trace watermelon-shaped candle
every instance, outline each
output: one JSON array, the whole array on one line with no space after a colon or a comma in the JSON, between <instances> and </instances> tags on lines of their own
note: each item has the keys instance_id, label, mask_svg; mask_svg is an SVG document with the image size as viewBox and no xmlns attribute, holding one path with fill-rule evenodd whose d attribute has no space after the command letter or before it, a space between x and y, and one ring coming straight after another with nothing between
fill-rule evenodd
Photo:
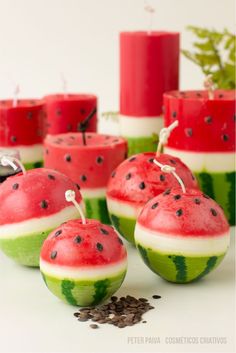
<instances>
[{"instance_id":1,"label":"watermelon-shaped candle","mask_svg":"<svg viewBox=\"0 0 236 353\"><path fill-rule=\"evenodd\" d=\"M13 259L18 263L29 266L39 266L39 255L42 244L49 233L63 222L71 219L78 218L78 214L73 206L68 205L64 197L65 192L69 187L75 191L78 202L81 202L81 195L76 185L66 176L56 171L42 168L38 168L10 177L0 185L0 247L6 255Z\"/></svg>"},{"instance_id":2,"label":"watermelon-shaped candle","mask_svg":"<svg viewBox=\"0 0 236 353\"><path fill-rule=\"evenodd\" d=\"M76 132L81 131L81 125L91 113L93 113L88 122L86 127L86 131L95 132L97 131L97 117L96 113L97 109L97 96L90 94L54 94L46 96L44 99L45 103L45 109L47 117L47 134L56 134L70 132Z\"/></svg>"},{"instance_id":3,"label":"watermelon-shaped candle","mask_svg":"<svg viewBox=\"0 0 236 353\"><path fill-rule=\"evenodd\" d=\"M216 90L210 100L207 91L191 91L181 92L175 91L164 94L165 120L166 127L176 119L178 119L179 125L172 133L165 148L165 152L179 157L192 169L196 176L203 191L213 198L222 206L231 225L235 224L235 204L234 200L235 190L235 106L235 91Z\"/></svg>"},{"instance_id":4,"label":"watermelon-shaped candle","mask_svg":"<svg viewBox=\"0 0 236 353\"><path fill-rule=\"evenodd\" d=\"M163 93L169 90L178 89L179 53L179 33L173 33L161 31L139 31L137 32L122 32L120 35L120 121L121 135L128 139L129 149L129 155L147 151L155 151L157 146L158 139L158 135L163 125L162 113L163 97Z\"/></svg>"},{"instance_id":5,"label":"watermelon-shaped candle","mask_svg":"<svg viewBox=\"0 0 236 353\"><path fill-rule=\"evenodd\" d=\"M113 170L126 158L127 152L127 142L122 138L112 136L93 133L87 133L84 142L83 133L71 133L69 134L48 135L45 140L45 144L44 157L45 167L57 170L69 176L73 181L79 185L86 205L86 211L87 217L101 220L104 223L110 223L106 203L106 189L109 178Z\"/></svg>"},{"instance_id":6,"label":"watermelon-shaped candle","mask_svg":"<svg viewBox=\"0 0 236 353\"><path fill-rule=\"evenodd\" d=\"M64 301L72 305L87 306L96 305L108 298L119 289L124 279L127 268L127 253L122 241L115 232L112 227L102 224L99 220L85 219L82 213L80 220L72 220L64 223L52 232L45 241L42 248L40 259L40 269L47 287L51 292ZM69 189L66 194L66 199L75 203L75 194Z\"/></svg>"},{"instance_id":7,"label":"watermelon-shaped candle","mask_svg":"<svg viewBox=\"0 0 236 353\"><path fill-rule=\"evenodd\" d=\"M30 169L42 166L43 154L43 142L45 131L45 119L42 101L34 99L29 99L25 100L18 100L16 104L11 100L0 101L0 148L16 149L19 151L21 159L26 169Z\"/></svg>"}]
</instances>

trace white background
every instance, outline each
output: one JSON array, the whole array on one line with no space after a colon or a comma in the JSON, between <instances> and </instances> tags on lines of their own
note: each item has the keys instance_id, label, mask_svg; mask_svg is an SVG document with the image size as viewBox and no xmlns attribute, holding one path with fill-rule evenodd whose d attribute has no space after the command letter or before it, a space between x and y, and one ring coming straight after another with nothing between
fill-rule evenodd
<instances>
[{"instance_id":1,"label":"white background","mask_svg":"<svg viewBox=\"0 0 236 353\"><path fill-rule=\"evenodd\" d=\"M98 95L100 100L100 111L109 110L118 110L119 104L119 56L118 35L121 30L140 30L148 28L148 16L144 11L144 0L0 0L0 98L6 98L12 95L14 83L19 82L22 96L41 96L50 92L61 91L60 71L67 77L69 91L92 92ZM193 36L184 29L188 24L211 27L221 30L225 27L234 30L234 0L150 0L149 3L157 9L153 21L153 28L180 31L182 48L190 48ZM181 66L181 85L183 89L200 88L202 81L200 69L182 57Z\"/></svg>"}]
</instances>

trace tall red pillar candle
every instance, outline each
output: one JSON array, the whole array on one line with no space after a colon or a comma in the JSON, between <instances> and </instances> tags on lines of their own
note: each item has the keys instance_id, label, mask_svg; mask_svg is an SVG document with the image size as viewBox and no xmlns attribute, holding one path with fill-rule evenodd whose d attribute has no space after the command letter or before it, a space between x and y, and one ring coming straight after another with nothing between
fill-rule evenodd
<instances>
[{"instance_id":1,"label":"tall red pillar candle","mask_svg":"<svg viewBox=\"0 0 236 353\"><path fill-rule=\"evenodd\" d=\"M80 131L81 127L81 123L87 119L91 113L92 115L88 122L88 127L87 125L86 131L92 132L96 132L97 128L97 116L96 112L97 108L97 96L90 94L54 94L46 96L44 99L45 103L45 109L47 116L47 130L48 134L55 134L69 132L75 132Z\"/></svg>"},{"instance_id":2,"label":"tall red pillar candle","mask_svg":"<svg viewBox=\"0 0 236 353\"><path fill-rule=\"evenodd\" d=\"M15 107L12 100L0 100L0 148L15 149L19 151L21 160L23 163L26 169L30 169L42 166L43 154L43 142L45 131L45 119L43 107L43 103L41 100L31 99L26 99L22 100L18 100Z\"/></svg>"},{"instance_id":3,"label":"tall red pillar candle","mask_svg":"<svg viewBox=\"0 0 236 353\"><path fill-rule=\"evenodd\" d=\"M86 133L86 144L84 144L84 139L81 133L65 133L67 134L47 135L45 142L44 161L46 167L57 170L70 177L77 184L81 191L83 197L85 201L87 217L101 220L104 223L109 223L109 218L106 203L106 191L108 181L112 172L127 156L127 142L122 138L106 135L91 133Z\"/></svg>"},{"instance_id":4,"label":"tall red pillar candle","mask_svg":"<svg viewBox=\"0 0 236 353\"><path fill-rule=\"evenodd\" d=\"M178 89L179 73L179 33L163 32L146 32L122 32L120 35L120 119L121 135L128 138L130 154L146 151L152 151L156 150L158 134L163 126L162 112L163 98L163 93L169 90Z\"/></svg>"},{"instance_id":5,"label":"tall red pillar candle","mask_svg":"<svg viewBox=\"0 0 236 353\"><path fill-rule=\"evenodd\" d=\"M215 199L223 208L228 218L230 224L235 224L235 206L234 208L235 183L235 91L231 90L218 90L214 92L214 99L209 99L207 91L189 91L183 92L175 91L164 94L165 124L167 126L177 118L180 124L174 129L169 138L165 148L165 152L179 157L191 168L198 178L200 186L205 193Z\"/></svg>"}]
</instances>

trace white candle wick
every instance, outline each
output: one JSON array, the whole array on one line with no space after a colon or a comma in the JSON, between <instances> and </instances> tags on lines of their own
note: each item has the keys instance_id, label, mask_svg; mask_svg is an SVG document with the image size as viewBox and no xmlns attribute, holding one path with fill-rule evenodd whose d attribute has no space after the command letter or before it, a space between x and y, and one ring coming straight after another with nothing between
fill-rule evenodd
<instances>
[{"instance_id":1,"label":"white candle wick","mask_svg":"<svg viewBox=\"0 0 236 353\"><path fill-rule=\"evenodd\" d=\"M79 204L75 199L75 191L71 190L67 190L65 193L65 198L67 202L72 202L79 212L82 222L82 224L86 224L86 219L82 210L81 206Z\"/></svg>"},{"instance_id":2,"label":"white candle wick","mask_svg":"<svg viewBox=\"0 0 236 353\"><path fill-rule=\"evenodd\" d=\"M161 130L159 134L159 141L157 149L157 153L160 153L163 145L166 144L171 133L178 125L179 124L178 120L175 120L172 124L167 127L166 127L162 129Z\"/></svg>"},{"instance_id":3,"label":"white candle wick","mask_svg":"<svg viewBox=\"0 0 236 353\"><path fill-rule=\"evenodd\" d=\"M204 83L204 87L208 92L208 94L209 100L213 100L214 98L214 83L212 77L212 75L207 75L205 79L203 85Z\"/></svg>"},{"instance_id":4,"label":"white candle wick","mask_svg":"<svg viewBox=\"0 0 236 353\"><path fill-rule=\"evenodd\" d=\"M68 95L67 88L67 81L64 74L62 72L61 75L62 87L64 95L64 99L66 99Z\"/></svg>"},{"instance_id":5,"label":"white candle wick","mask_svg":"<svg viewBox=\"0 0 236 353\"><path fill-rule=\"evenodd\" d=\"M183 193L186 193L186 189L184 184L182 180L176 172L176 168L172 166L166 165L164 165L156 160L156 159L153 160L154 164L155 164L162 169L160 170L163 171L165 173L170 173L176 178L180 185L182 189Z\"/></svg>"},{"instance_id":6,"label":"white candle wick","mask_svg":"<svg viewBox=\"0 0 236 353\"><path fill-rule=\"evenodd\" d=\"M20 90L19 84L16 84L16 85L13 92L13 107L16 107L18 103L18 98Z\"/></svg>"},{"instance_id":7,"label":"white candle wick","mask_svg":"<svg viewBox=\"0 0 236 353\"><path fill-rule=\"evenodd\" d=\"M25 175L26 173L26 171L23 165L20 160L14 157L7 156L3 156L1 159L1 165L6 167L7 166L11 166L14 170L15 172L18 168L19 165L21 169L23 174Z\"/></svg>"},{"instance_id":8,"label":"white candle wick","mask_svg":"<svg viewBox=\"0 0 236 353\"><path fill-rule=\"evenodd\" d=\"M151 6L151 5L146 2L145 7L144 5L144 9L149 15L149 23L148 34L151 34L153 25L153 15L155 12L155 8Z\"/></svg>"}]
</instances>

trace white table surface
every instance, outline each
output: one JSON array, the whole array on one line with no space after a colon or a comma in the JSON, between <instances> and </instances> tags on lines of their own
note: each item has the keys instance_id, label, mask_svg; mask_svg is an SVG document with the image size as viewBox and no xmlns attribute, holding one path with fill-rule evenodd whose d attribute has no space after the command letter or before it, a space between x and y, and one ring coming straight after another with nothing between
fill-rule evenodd
<instances>
[{"instance_id":1,"label":"white table surface","mask_svg":"<svg viewBox=\"0 0 236 353\"><path fill-rule=\"evenodd\" d=\"M235 352L233 339L235 326L234 321L235 294L234 279L234 245L232 240L230 250L223 262L218 268L199 282L185 285L170 284L155 275L145 266L133 247L128 246L129 258L129 269L125 282L117 294L120 296L128 294L138 297L149 297L156 308L145 314L144 318L148 322L121 329L108 325L102 325L96 330L89 329L89 322L79 322L73 315L75 308L62 302L51 294L46 287L37 269L27 268L17 265L0 253L0 275L1 279L0 294L0 353L15 352L110 352ZM168 343L182 336L182 340L192 340L199 343ZM158 294L163 297L159 300L151 299L153 294ZM227 343L213 343L218 340L222 340ZM203 343L206 338L209 342L207 345Z\"/></svg>"}]
</instances>

